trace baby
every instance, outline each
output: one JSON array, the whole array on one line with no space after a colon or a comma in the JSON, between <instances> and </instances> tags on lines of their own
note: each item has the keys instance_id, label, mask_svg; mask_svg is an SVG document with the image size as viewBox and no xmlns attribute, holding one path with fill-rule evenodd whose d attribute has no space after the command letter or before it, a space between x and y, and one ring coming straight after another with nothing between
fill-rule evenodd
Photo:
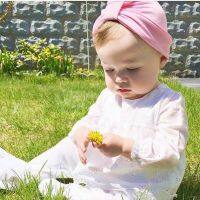
<instances>
[{"instance_id":1,"label":"baby","mask_svg":"<svg viewBox=\"0 0 200 200\"><path fill-rule=\"evenodd\" d=\"M159 70L164 67L169 58L169 49L172 42L172 38L167 31L167 23L165 14L158 2L154 1L109 1L106 7L96 21L93 28L93 41L105 74L106 87L101 93L94 104L90 108L88 114L77 122L73 127L69 135L55 146L27 163L15 158L3 150L0 151L0 163L3 158L5 165L0 167L0 180L7 178L7 183L14 178L13 167L23 178L25 170L34 175L40 175L41 181L39 188L42 193L46 194L51 183L53 196L62 188L65 196L69 197L73 200L90 200L94 199L103 200L135 200L139 199L158 200L173 200L184 175L185 165L185 149L187 141L187 119L185 111L184 97L158 81ZM98 144L89 140L88 135L92 131L99 131L103 136L103 144ZM67 184L60 183L57 178L72 177L75 182ZM0 187L4 188L1 181Z\"/></svg>"}]
</instances>

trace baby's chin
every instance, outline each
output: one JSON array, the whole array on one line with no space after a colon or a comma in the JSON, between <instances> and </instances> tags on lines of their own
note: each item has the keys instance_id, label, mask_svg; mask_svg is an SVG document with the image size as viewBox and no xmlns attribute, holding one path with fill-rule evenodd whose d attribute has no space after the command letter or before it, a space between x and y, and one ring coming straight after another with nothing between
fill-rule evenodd
<instances>
[{"instance_id":1,"label":"baby's chin","mask_svg":"<svg viewBox=\"0 0 200 200\"><path fill-rule=\"evenodd\" d=\"M130 100L133 100L138 99L143 97L145 95L134 95L130 96L126 95L128 96L122 96L122 98Z\"/></svg>"},{"instance_id":2,"label":"baby's chin","mask_svg":"<svg viewBox=\"0 0 200 200\"><path fill-rule=\"evenodd\" d=\"M118 96L119 95L121 98L131 100L142 98L145 94L136 94L131 91L131 92L124 93L122 94L118 92L116 92Z\"/></svg>"}]
</instances>

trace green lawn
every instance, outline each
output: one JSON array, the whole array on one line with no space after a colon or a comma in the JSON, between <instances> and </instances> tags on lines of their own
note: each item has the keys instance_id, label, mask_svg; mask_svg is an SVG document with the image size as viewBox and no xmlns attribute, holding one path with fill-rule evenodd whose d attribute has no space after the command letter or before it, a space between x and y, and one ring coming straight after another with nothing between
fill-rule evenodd
<instances>
[{"instance_id":1,"label":"green lawn","mask_svg":"<svg viewBox=\"0 0 200 200\"><path fill-rule=\"evenodd\" d=\"M1 133L0 140L0 146L11 153L18 157L28 161L42 152L54 145L60 140L66 136L75 122L86 114L89 107L95 100L99 93L105 86L103 80L76 80L78 79L70 80L57 78L52 75L41 77L30 76L22 79L16 78L0 77L0 129ZM178 200L200 200L200 169L199 165L200 155L200 147L199 143L200 139L200 92L192 89L185 88L173 81L168 79L161 79L175 90L180 92L186 97L187 112L189 120L189 131L190 135L187 150L187 155L188 161L186 173L182 184L178 192ZM42 198L37 189L37 182L33 180L28 186L23 185L14 192L10 192L0 191L0 199L7 199L11 200L22 199L50 199L50 197ZM63 199L61 196L54 199Z\"/></svg>"}]
</instances>

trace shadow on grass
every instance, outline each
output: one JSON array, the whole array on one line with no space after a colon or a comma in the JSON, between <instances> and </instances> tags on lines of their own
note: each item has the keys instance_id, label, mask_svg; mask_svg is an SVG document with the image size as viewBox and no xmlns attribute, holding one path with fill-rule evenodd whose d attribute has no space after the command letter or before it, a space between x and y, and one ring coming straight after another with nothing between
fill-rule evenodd
<instances>
[{"instance_id":1,"label":"shadow on grass","mask_svg":"<svg viewBox=\"0 0 200 200\"><path fill-rule=\"evenodd\" d=\"M12 194L13 192L8 190L0 189L0 198L3 194L4 195Z\"/></svg>"},{"instance_id":2,"label":"shadow on grass","mask_svg":"<svg viewBox=\"0 0 200 200\"><path fill-rule=\"evenodd\" d=\"M178 194L178 198L175 199L178 200L200 200L200 163L198 163L197 166L193 166L193 170L190 164L187 166L185 175L177 193Z\"/></svg>"}]
</instances>

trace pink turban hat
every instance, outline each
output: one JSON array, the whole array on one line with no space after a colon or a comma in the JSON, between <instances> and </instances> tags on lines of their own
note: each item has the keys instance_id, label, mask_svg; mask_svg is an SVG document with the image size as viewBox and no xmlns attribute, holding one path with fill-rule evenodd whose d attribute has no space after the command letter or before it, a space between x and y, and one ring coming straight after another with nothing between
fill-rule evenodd
<instances>
[{"instance_id":1,"label":"pink turban hat","mask_svg":"<svg viewBox=\"0 0 200 200\"><path fill-rule=\"evenodd\" d=\"M106 8L102 10L101 15L98 17L93 26L93 35L103 23L109 20L116 20L125 27L139 36L148 44L163 55L169 60L170 46L172 42L172 38L167 29L167 21L166 16L164 11L160 5L157 1L146 0L136 1L124 1L122 0L118 1L110 0L107 4Z\"/></svg>"}]
</instances>

